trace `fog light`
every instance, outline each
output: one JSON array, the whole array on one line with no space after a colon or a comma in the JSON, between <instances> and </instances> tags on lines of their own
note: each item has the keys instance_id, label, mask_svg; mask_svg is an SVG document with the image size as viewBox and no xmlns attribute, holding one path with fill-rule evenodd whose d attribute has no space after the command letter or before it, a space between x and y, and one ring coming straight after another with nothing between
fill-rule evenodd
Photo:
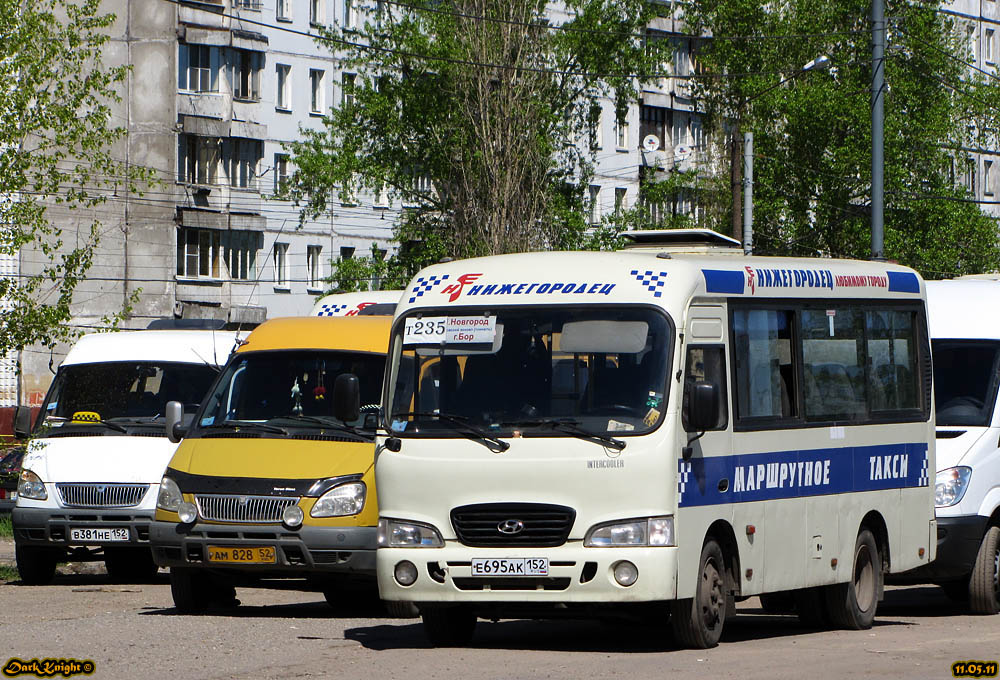
<instances>
[{"instance_id":1,"label":"fog light","mask_svg":"<svg viewBox=\"0 0 1000 680\"><path fill-rule=\"evenodd\" d=\"M410 586L417 580L417 570L414 564L406 559L396 564L394 571L395 580L402 586Z\"/></svg>"},{"instance_id":2,"label":"fog light","mask_svg":"<svg viewBox=\"0 0 1000 680\"><path fill-rule=\"evenodd\" d=\"M638 571L636 566L632 563L628 561L620 561L614 565L614 577L616 582L621 586L628 587L634 584L638 577Z\"/></svg>"},{"instance_id":3,"label":"fog light","mask_svg":"<svg viewBox=\"0 0 1000 680\"><path fill-rule=\"evenodd\" d=\"M196 521L198 514L196 506L190 502L183 502L179 504L177 511L180 521L186 524L194 523Z\"/></svg>"},{"instance_id":4,"label":"fog light","mask_svg":"<svg viewBox=\"0 0 1000 680\"><path fill-rule=\"evenodd\" d=\"M282 520L288 527L297 527L302 524L304 516L302 509L296 505L292 505L285 508L282 514Z\"/></svg>"}]
</instances>

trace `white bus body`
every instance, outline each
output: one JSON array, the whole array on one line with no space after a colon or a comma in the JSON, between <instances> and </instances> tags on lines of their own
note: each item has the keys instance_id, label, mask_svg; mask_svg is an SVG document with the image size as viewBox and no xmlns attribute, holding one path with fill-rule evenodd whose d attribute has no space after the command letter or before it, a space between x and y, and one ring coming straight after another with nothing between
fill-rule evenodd
<instances>
[{"instance_id":1,"label":"white bus body","mask_svg":"<svg viewBox=\"0 0 1000 680\"><path fill-rule=\"evenodd\" d=\"M377 315L393 315L397 304L403 291L397 290L380 290L374 291L347 293L339 293L327 295L317 300L309 316L334 316Z\"/></svg>"},{"instance_id":2,"label":"white bus body","mask_svg":"<svg viewBox=\"0 0 1000 680\"><path fill-rule=\"evenodd\" d=\"M380 510L379 583L382 599L417 602L432 643L457 645L471 637L477 616L557 615L611 605L670 601L675 630L688 646L716 645L731 597L797 590L802 617L824 618L854 629L870 626L884 573L916 568L932 559L936 533L928 471L936 469L923 281L911 269L883 263L660 253L661 247L609 253L541 253L498 256L436 265L419 272L401 300L392 332L384 423L393 436L381 439L376 470ZM722 398L715 425L699 438L683 426L688 415L706 421L713 392ZM699 412L685 410L685 390L691 394ZM510 350L514 360L484 370Z\"/></svg>"},{"instance_id":3,"label":"white bus body","mask_svg":"<svg viewBox=\"0 0 1000 680\"><path fill-rule=\"evenodd\" d=\"M190 416L235 346L234 332L198 330L145 330L92 334L81 337L66 356L48 392L23 461L18 498L12 516L19 573L23 582L40 585L51 581L57 561L104 559L114 580L147 579L156 569L149 546L149 532L163 472L177 446L165 437L165 403L174 400L185 402L185 412Z\"/></svg>"},{"instance_id":4,"label":"white bus body","mask_svg":"<svg viewBox=\"0 0 1000 680\"><path fill-rule=\"evenodd\" d=\"M979 276L927 283L930 334L934 359L937 428L937 473L935 498L938 527L937 559L929 566L901 576L902 581L938 582L953 599L966 602L975 613L996 614L1000 609L1000 403L996 398L1000 376L1000 320L988 311L1000 307L1000 276Z\"/></svg>"}]
</instances>

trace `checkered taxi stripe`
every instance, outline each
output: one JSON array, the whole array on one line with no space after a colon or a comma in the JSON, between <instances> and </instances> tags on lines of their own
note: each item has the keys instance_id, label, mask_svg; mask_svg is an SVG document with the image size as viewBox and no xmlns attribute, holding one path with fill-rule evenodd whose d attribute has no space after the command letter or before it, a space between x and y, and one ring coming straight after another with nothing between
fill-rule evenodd
<instances>
[{"instance_id":1,"label":"checkered taxi stripe","mask_svg":"<svg viewBox=\"0 0 1000 680\"><path fill-rule=\"evenodd\" d=\"M448 274L441 276L433 275L429 277L419 277L416 281L411 291L412 296L407 301L412 304L417 298L422 297L424 293L428 292L449 278Z\"/></svg>"},{"instance_id":2,"label":"checkered taxi stripe","mask_svg":"<svg viewBox=\"0 0 1000 680\"><path fill-rule=\"evenodd\" d=\"M633 270L629 273L636 278L638 282L652 292L654 297L658 298L662 296L662 288L665 287L665 280L667 276L666 272L654 272L650 270L643 271L637 270Z\"/></svg>"}]
</instances>

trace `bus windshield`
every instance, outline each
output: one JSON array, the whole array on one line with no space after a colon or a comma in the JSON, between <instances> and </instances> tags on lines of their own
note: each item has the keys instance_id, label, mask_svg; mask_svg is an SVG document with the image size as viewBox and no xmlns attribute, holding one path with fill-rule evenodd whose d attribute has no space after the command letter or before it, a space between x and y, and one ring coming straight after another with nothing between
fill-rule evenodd
<instances>
[{"instance_id":1,"label":"bus windshield","mask_svg":"<svg viewBox=\"0 0 1000 680\"><path fill-rule=\"evenodd\" d=\"M520 436L571 436L585 433L624 435L642 434L657 427L665 409L671 338L670 322L662 312L645 307L595 308L561 306L465 311L423 311L397 322L393 343L392 379L389 397L388 428L398 435L460 436L455 422L471 425L483 432Z\"/></svg>"},{"instance_id":2,"label":"bus windshield","mask_svg":"<svg viewBox=\"0 0 1000 680\"><path fill-rule=\"evenodd\" d=\"M988 426L993 410L1000 368L1000 343L996 342L945 340L932 340L936 418L937 425L960 426Z\"/></svg>"},{"instance_id":3,"label":"bus windshield","mask_svg":"<svg viewBox=\"0 0 1000 680\"><path fill-rule=\"evenodd\" d=\"M239 354L229 363L213 389L197 419L197 426L202 429L217 426L254 423L293 424L298 427L337 425L333 417L333 392L335 379L342 374L355 374L359 379L362 410L361 419L345 425L360 426L365 422L365 415L377 412L385 364L385 355L351 352L305 350L287 351L281 350Z\"/></svg>"}]
</instances>

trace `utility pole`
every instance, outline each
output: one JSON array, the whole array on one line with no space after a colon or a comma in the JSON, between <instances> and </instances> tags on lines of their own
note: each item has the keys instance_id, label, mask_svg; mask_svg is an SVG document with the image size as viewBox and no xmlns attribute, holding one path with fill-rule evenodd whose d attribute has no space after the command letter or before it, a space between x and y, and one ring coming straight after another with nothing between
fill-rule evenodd
<instances>
[{"instance_id":1,"label":"utility pole","mask_svg":"<svg viewBox=\"0 0 1000 680\"><path fill-rule=\"evenodd\" d=\"M747 131L744 135L743 174L743 247L745 256L752 254L753 242L753 131Z\"/></svg>"},{"instance_id":2,"label":"utility pole","mask_svg":"<svg viewBox=\"0 0 1000 680\"><path fill-rule=\"evenodd\" d=\"M871 204L871 238L872 260L881 261L885 260L883 238L884 230L884 99L885 81L884 77L885 29L884 0L872 0L871 13L873 50L872 55L873 77L871 83L871 137L872 141Z\"/></svg>"}]
</instances>

